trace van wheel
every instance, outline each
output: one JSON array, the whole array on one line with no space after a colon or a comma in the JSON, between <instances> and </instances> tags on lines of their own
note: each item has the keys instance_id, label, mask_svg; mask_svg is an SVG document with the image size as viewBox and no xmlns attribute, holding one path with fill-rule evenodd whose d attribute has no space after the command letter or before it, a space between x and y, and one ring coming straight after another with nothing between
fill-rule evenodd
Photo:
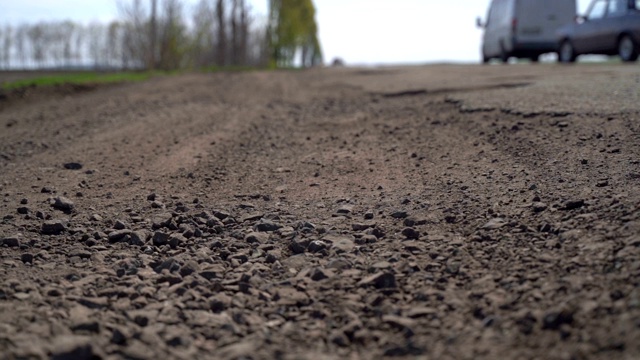
<instances>
[{"instance_id":1,"label":"van wheel","mask_svg":"<svg viewBox=\"0 0 640 360\"><path fill-rule=\"evenodd\" d=\"M504 49L501 49L500 57L500 61L505 64L508 64L509 59L509 55L507 53Z\"/></svg>"},{"instance_id":2,"label":"van wheel","mask_svg":"<svg viewBox=\"0 0 640 360\"><path fill-rule=\"evenodd\" d=\"M628 35L623 35L620 39L618 45L618 53L620 57L623 62L635 62L639 56L638 49L632 38Z\"/></svg>"},{"instance_id":3,"label":"van wheel","mask_svg":"<svg viewBox=\"0 0 640 360\"><path fill-rule=\"evenodd\" d=\"M540 55L534 55L536 56L532 56L529 58L532 63L539 63L540 61Z\"/></svg>"},{"instance_id":4,"label":"van wheel","mask_svg":"<svg viewBox=\"0 0 640 360\"><path fill-rule=\"evenodd\" d=\"M560 50L558 54L558 60L562 63L574 63L576 60L577 56L575 53L574 47L573 46L569 40L564 40L560 46Z\"/></svg>"}]
</instances>

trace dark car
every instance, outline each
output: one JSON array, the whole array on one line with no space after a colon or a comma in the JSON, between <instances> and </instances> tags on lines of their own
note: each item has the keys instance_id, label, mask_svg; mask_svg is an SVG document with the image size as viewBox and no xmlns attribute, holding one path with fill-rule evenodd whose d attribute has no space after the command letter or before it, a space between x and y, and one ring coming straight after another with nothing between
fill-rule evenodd
<instances>
[{"instance_id":1,"label":"dark car","mask_svg":"<svg viewBox=\"0 0 640 360\"><path fill-rule=\"evenodd\" d=\"M587 15L576 18L576 23L564 26L557 31L559 61L566 63L575 62L578 56L584 54L617 55L625 62L632 62L638 59L640 51L640 0L594 0L589 8Z\"/></svg>"}]
</instances>

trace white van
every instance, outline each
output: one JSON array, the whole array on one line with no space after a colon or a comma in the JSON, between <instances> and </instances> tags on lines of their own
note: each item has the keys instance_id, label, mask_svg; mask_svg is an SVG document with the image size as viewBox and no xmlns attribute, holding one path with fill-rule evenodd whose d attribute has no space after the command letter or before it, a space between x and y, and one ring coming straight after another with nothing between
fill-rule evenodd
<instances>
[{"instance_id":1,"label":"white van","mask_svg":"<svg viewBox=\"0 0 640 360\"><path fill-rule=\"evenodd\" d=\"M485 28L482 47L482 57L483 63L488 63L493 57L507 63L510 57L528 58L537 63L541 54L552 52L557 52L557 42L556 33L557 29L566 24L574 22L577 11L576 0L492 0L485 24L478 17L477 22L478 27Z\"/></svg>"}]
</instances>

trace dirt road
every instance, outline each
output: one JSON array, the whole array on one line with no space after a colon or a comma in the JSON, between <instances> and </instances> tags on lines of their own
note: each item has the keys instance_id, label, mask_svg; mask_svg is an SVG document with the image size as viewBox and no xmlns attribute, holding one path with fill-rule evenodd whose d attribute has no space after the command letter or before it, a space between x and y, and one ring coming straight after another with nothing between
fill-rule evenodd
<instances>
[{"instance_id":1,"label":"dirt road","mask_svg":"<svg viewBox=\"0 0 640 360\"><path fill-rule=\"evenodd\" d=\"M640 359L640 69L636 66L440 66L364 69L322 69L294 72L261 72L156 78L145 83L29 94L24 98L11 97L0 104L0 358L110 359L307 359L400 357L434 359Z\"/></svg>"}]
</instances>

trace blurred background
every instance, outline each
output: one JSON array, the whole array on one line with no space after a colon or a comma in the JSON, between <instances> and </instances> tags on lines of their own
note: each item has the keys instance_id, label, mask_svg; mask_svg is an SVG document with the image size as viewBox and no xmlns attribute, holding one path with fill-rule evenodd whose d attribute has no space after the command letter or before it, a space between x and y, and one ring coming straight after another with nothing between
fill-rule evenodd
<instances>
[{"instance_id":1,"label":"blurred background","mask_svg":"<svg viewBox=\"0 0 640 360\"><path fill-rule=\"evenodd\" d=\"M337 58L350 65L415 64L442 62L475 63L480 61L481 30L475 27L475 17L485 18L491 0L442 1L438 0L136 0L22 0L3 2L0 6L0 68L120 68L129 69L146 68L171 70L188 67L257 66L308 66L331 63ZM584 13L590 0L578 0L579 13Z\"/></svg>"}]
</instances>

